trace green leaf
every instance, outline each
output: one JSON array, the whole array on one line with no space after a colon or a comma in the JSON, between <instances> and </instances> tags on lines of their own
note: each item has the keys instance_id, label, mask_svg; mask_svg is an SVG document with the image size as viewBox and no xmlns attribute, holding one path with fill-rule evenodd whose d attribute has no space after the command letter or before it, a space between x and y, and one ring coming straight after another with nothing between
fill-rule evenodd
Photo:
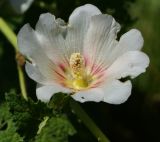
<instances>
[{"instance_id":1,"label":"green leaf","mask_svg":"<svg viewBox=\"0 0 160 142\"><path fill-rule=\"evenodd\" d=\"M6 104L1 104L0 107L1 108L0 111L0 142L23 142L23 138L21 137L20 136L17 132L17 129L15 124L12 119L11 115L9 111L8 105Z\"/></svg>"},{"instance_id":2,"label":"green leaf","mask_svg":"<svg viewBox=\"0 0 160 142\"><path fill-rule=\"evenodd\" d=\"M57 96L57 94L53 99L51 104L50 102L50 107L49 107L45 104L41 102L37 102L37 103L30 99L26 102L21 96L16 94L14 90L13 90L8 93L5 94L5 95L6 102L5 103L8 108L6 112L10 113L9 114L8 118L12 120L11 123L12 121L15 127L16 125L15 131L18 136L24 137L24 141L31 142L45 142L47 138L47 142L68 142L68 136L72 136L75 132L75 130L72 125L64 114L63 115L61 111L54 110L57 109L59 110L59 105L61 109L62 106L64 106L65 102L68 102L66 96L67 95L62 94ZM4 127L5 123L1 126ZM2 114L6 111L1 111L4 112L0 114ZM7 133L6 136L7 138Z\"/></svg>"},{"instance_id":3,"label":"green leaf","mask_svg":"<svg viewBox=\"0 0 160 142\"><path fill-rule=\"evenodd\" d=\"M46 123L46 124L42 129L39 135L36 136L35 141L36 142L46 142L44 141L51 142L68 142L68 136L70 136L74 135L76 131L75 130L71 123L68 121L67 117L63 115L60 115L56 117L51 117Z\"/></svg>"},{"instance_id":4,"label":"green leaf","mask_svg":"<svg viewBox=\"0 0 160 142\"><path fill-rule=\"evenodd\" d=\"M47 108L46 104L45 104L41 102L35 103L35 102L31 100L25 101L21 96L16 94L15 91L10 91L12 92L6 93L5 97L6 99L6 103L7 103L9 107L9 111L11 112L11 116L15 124L16 124L18 133L25 138L26 141L30 141L29 140L34 138L37 133L39 124L43 119L46 115L48 116L52 114L52 112L51 110Z\"/></svg>"}]
</instances>

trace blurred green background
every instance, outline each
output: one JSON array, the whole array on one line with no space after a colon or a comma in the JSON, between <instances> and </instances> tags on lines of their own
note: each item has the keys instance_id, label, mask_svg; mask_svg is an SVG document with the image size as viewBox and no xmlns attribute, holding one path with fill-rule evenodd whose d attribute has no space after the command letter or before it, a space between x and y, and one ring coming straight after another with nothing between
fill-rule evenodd
<instances>
[{"instance_id":1,"label":"blurred green background","mask_svg":"<svg viewBox=\"0 0 160 142\"><path fill-rule=\"evenodd\" d=\"M104 103L93 103L91 102L82 104L83 107L95 122L109 138L113 142L156 142L160 141L160 1L158 0L66 0L68 1L60 0L35 0L25 12L19 11L9 2L12 0L0 0L0 17L4 18L15 32L17 34L21 27L26 23L30 23L34 27L41 13L50 12L60 18L67 20L72 11L77 7L84 4L89 3L96 5L102 12L110 14L121 24L122 28L120 35L132 28L136 28L140 30L144 38L144 46L143 50L150 56L150 65L146 72L133 80L133 87L132 94L128 101L120 105L111 105ZM20 93L15 58L15 54L11 44L8 41L0 31L0 102L4 101L4 93L9 91L11 89L15 89L19 94ZM78 132L77 134L70 138L70 141L77 142L92 142L96 141L87 129L81 124L75 123L74 118L70 118ZM36 100L35 93L35 83L26 76L27 84L27 90L30 97Z\"/></svg>"}]
</instances>

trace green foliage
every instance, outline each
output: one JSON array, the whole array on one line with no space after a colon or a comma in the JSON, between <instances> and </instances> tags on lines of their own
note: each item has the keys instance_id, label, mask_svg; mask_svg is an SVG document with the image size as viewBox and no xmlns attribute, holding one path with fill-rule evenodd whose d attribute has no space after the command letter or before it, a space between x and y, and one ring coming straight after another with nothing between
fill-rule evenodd
<instances>
[{"instance_id":1,"label":"green foliage","mask_svg":"<svg viewBox=\"0 0 160 142\"><path fill-rule=\"evenodd\" d=\"M63 114L60 114L60 111L56 113L53 111L53 103L55 104L59 97L59 100L63 100L63 95L56 95L57 97L52 98L52 102L49 107L45 104L41 102L35 102L29 98L29 102L25 101L22 97L18 95L13 90L8 93L5 94L5 98L6 102L1 104L0 107L1 107L0 112L0 142L23 142L23 140L29 142L45 142L47 139L47 142L67 142L68 140L68 136L72 136L75 132L75 130L72 125L67 118L67 116Z\"/></svg>"},{"instance_id":2,"label":"green foliage","mask_svg":"<svg viewBox=\"0 0 160 142\"><path fill-rule=\"evenodd\" d=\"M11 116L11 112L10 114L9 107L8 108L7 104L1 104L0 107L1 108L0 111L0 142L23 142L23 138L17 133L17 128L14 122L13 121L12 117Z\"/></svg>"},{"instance_id":3,"label":"green foliage","mask_svg":"<svg viewBox=\"0 0 160 142\"><path fill-rule=\"evenodd\" d=\"M42 130L38 136L36 136L35 142L45 142L47 139L47 142L68 142L68 138L69 134L71 137L74 133L75 135L75 130L69 121L66 116L62 115L59 116L53 117L52 117L47 121L45 126Z\"/></svg>"},{"instance_id":4,"label":"green foliage","mask_svg":"<svg viewBox=\"0 0 160 142\"><path fill-rule=\"evenodd\" d=\"M21 96L16 95L14 91L9 92L11 93L6 93L6 100L11 112L13 120L18 128L18 133L19 131L20 135L24 136L26 140L28 140L32 138L36 133L37 132L39 123L40 123L44 116L51 112L46 106L45 104L40 102L36 103L31 100L30 99L27 103Z\"/></svg>"}]
</instances>

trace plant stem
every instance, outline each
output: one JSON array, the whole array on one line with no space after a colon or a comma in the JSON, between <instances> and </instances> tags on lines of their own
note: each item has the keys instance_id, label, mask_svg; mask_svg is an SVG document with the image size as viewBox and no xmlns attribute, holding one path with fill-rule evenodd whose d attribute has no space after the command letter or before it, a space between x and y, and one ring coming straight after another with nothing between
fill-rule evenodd
<instances>
[{"instance_id":1,"label":"plant stem","mask_svg":"<svg viewBox=\"0 0 160 142\"><path fill-rule=\"evenodd\" d=\"M16 54L19 50L17 44L17 39L15 34L5 21L0 17L0 31L2 31L2 32L12 45L13 45L15 52ZM19 79L19 81L21 92L22 95L25 100L28 100L27 95L25 81L23 72L21 67L17 62L17 67Z\"/></svg>"},{"instance_id":2,"label":"plant stem","mask_svg":"<svg viewBox=\"0 0 160 142\"><path fill-rule=\"evenodd\" d=\"M21 67L17 64L18 74L19 78L19 82L21 91L23 98L27 101L28 100L26 88L25 79L23 71Z\"/></svg>"},{"instance_id":3,"label":"plant stem","mask_svg":"<svg viewBox=\"0 0 160 142\"><path fill-rule=\"evenodd\" d=\"M71 99L70 103L71 107L76 114L82 121L85 125L97 139L99 142L110 142L110 141L97 126L93 121L83 109L77 102L72 99Z\"/></svg>"},{"instance_id":4,"label":"plant stem","mask_svg":"<svg viewBox=\"0 0 160 142\"><path fill-rule=\"evenodd\" d=\"M13 46L16 52L18 51L17 43L17 39L15 34L14 33L5 21L0 17L0 29L2 32Z\"/></svg>"}]
</instances>

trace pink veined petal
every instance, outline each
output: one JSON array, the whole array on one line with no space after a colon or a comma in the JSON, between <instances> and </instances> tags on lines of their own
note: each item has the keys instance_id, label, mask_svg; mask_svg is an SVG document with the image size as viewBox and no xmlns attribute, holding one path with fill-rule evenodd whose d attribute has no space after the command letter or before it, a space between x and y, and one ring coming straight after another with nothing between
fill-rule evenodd
<instances>
[{"instance_id":1,"label":"pink veined petal","mask_svg":"<svg viewBox=\"0 0 160 142\"><path fill-rule=\"evenodd\" d=\"M38 99L42 101L43 102L48 102L54 94L60 92L67 93L71 93L71 90L68 89L61 86L61 85L54 83L56 84L46 86L39 84L37 84L36 94Z\"/></svg>"},{"instance_id":2,"label":"pink veined petal","mask_svg":"<svg viewBox=\"0 0 160 142\"><path fill-rule=\"evenodd\" d=\"M145 71L149 64L149 60L148 56L144 53L139 51L131 51L127 52L118 58L117 59L107 70L106 73L107 78L113 78L120 79L120 78L129 76L133 78L144 72L145 72Z\"/></svg>"},{"instance_id":3,"label":"pink veined petal","mask_svg":"<svg viewBox=\"0 0 160 142\"><path fill-rule=\"evenodd\" d=\"M99 102L103 100L104 94L103 90L99 88L90 88L92 89L84 90L80 91L76 93L73 95L72 94L72 98L76 100L77 101L81 102L81 103L90 101Z\"/></svg>"},{"instance_id":4,"label":"pink veined petal","mask_svg":"<svg viewBox=\"0 0 160 142\"><path fill-rule=\"evenodd\" d=\"M111 52L112 52L117 44L116 37L117 37L117 33L120 29L120 25L116 22L112 16L108 15L104 15L100 14L102 15L97 15L92 17L91 20L89 27L84 43L84 47L83 52L85 57L88 62L88 67L91 72L94 72L98 68L102 68L102 69L106 68L109 63L108 62L109 57L111 58L113 57L110 57Z\"/></svg>"},{"instance_id":5,"label":"pink veined petal","mask_svg":"<svg viewBox=\"0 0 160 142\"><path fill-rule=\"evenodd\" d=\"M102 85L104 86L101 87L104 92L104 97L103 101L111 104L119 104L123 103L128 99L131 94L131 90L132 86L131 82L129 80L125 82L121 82L118 80L111 80L113 81L109 81Z\"/></svg>"}]
</instances>

